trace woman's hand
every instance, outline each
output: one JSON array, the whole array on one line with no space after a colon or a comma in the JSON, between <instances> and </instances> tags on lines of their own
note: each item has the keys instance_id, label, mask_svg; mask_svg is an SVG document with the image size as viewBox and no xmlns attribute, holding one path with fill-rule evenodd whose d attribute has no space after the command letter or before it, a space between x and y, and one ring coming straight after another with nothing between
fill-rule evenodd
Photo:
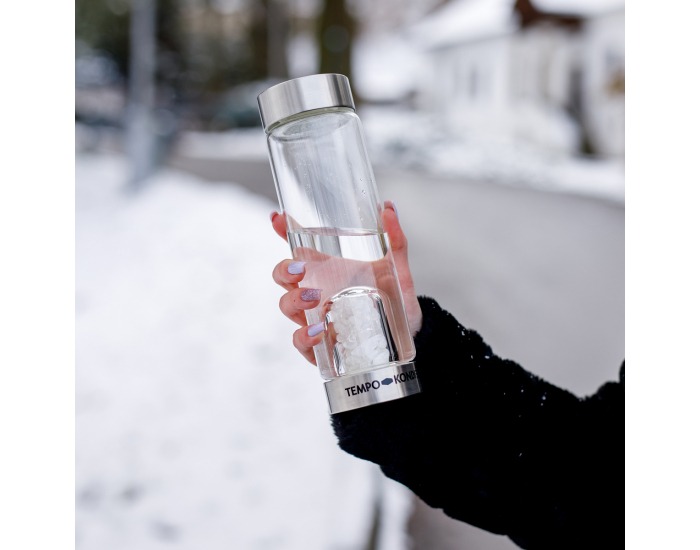
<instances>
[{"instance_id":1,"label":"woman's hand","mask_svg":"<svg viewBox=\"0 0 700 550\"><path fill-rule=\"evenodd\" d=\"M286 259L277 264L273 271L273 280L287 291L280 298L279 307L283 314L300 326L293 334L293 344L302 355L313 364L317 364L312 348L321 342L323 335L323 323L307 326L305 311L318 307L321 296L320 289L299 287L306 273L306 262ZM408 249L407 240L399 223L395 205L391 201L386 201L382 213L382 222L388 235L410 329L413 336L417 333L422 323L422 316L408 262ZM280 237L286 240L286 226L284 217L273 211L271 217L273 228Z\"/></svg>"}]
</instances>

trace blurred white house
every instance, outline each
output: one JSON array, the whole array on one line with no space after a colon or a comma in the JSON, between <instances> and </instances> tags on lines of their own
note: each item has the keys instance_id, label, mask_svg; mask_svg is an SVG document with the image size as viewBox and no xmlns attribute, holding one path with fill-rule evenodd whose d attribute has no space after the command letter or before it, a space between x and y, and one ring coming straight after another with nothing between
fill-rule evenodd
<instances>
[{"instance_id":1,"label":"blurred white house","mask_svg":"<svg viewBox=\"0 0 700 550\"><path fill-rule=\"evenodd\" d=\"M426 57L416 91L416 101L420 108L439 115L446 127L458 132L478 134L481 138L534 145L548 151L564 153L588 153L605 158L618 159L624 157L624 0L451 0L413 26L408 34Z\"/></svg>"}]
</instances>

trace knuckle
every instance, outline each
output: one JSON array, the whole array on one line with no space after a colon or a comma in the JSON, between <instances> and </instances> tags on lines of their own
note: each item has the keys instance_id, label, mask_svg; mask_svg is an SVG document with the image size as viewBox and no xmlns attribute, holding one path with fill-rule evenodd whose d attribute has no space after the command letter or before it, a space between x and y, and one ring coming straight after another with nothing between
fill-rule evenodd
<instances>
[{"instance_id":1,"label":"knuckle","mask_svg":"<svg viewBox=\"0 0 700 550\"><path fill-rule=\"evenodd\" d=\"M280 298L279 302L279 306L282 312L287 316L291 316L295 314L297 309L295 303L293 295L293 291L288 291L283 294Z\"/></svg>"}]
</instances>

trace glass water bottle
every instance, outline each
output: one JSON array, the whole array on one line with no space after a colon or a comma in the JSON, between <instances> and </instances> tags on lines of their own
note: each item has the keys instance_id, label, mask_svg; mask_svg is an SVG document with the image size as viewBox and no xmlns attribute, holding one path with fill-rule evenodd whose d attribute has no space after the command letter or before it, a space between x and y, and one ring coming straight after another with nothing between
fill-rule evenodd
<instances>
[{"instance_id":1,"label":"glass water bottle","mask_svg":"<svg viewBox=\"0 0 700 550\"><path fill-rule=\"evenodd\" d=\"M323 323L325 330L322 342L314 348L315 358L323 379L331 414L407 396L421 391L413 363L415 352L391 250L381 219L382 207L365 145L361 122L356 113L348 78L339 74L317 74L287 81L269 88L257 97L263 126L267 135L268 152L281 211L285 217L288 240L294 260L306 262L306 273L301 286L320 289L322 293L319 306L306 312L308 324Z\"/></svg>"}]
</instances>

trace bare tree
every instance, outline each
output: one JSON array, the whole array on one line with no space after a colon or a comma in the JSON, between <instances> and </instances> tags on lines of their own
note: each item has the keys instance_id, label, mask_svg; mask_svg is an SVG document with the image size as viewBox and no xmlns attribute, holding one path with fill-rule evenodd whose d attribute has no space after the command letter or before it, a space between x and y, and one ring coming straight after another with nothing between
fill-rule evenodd
<instances>
[{"instance_id":1,"label":"bare tree","mask_svg":"<svg viewBox=\"0 0 700 550\"><path fill-rule=\"evenodd\" d=\"M250 44L252 51L252 77L259 79L273 77L284 79L289 76L286 52L289 29L288 17L285 2L278 0L263 0L253 2L251 6L252 16L252 22L250 30Z\"/></svg>"},{"instance_id":2,"label":"bare tree","mask_svg":"<svg viewBox=\"0 0 700 550\"><path fill-rule=\"evenodd\" d=\"M352 45L357 26L355 19L347 9L346 0L323 0L323 6L317 24L317 41L319 49L319 73L338 73L343 74L352 79L351 69Z\"/></svg>"}]
</instances>

